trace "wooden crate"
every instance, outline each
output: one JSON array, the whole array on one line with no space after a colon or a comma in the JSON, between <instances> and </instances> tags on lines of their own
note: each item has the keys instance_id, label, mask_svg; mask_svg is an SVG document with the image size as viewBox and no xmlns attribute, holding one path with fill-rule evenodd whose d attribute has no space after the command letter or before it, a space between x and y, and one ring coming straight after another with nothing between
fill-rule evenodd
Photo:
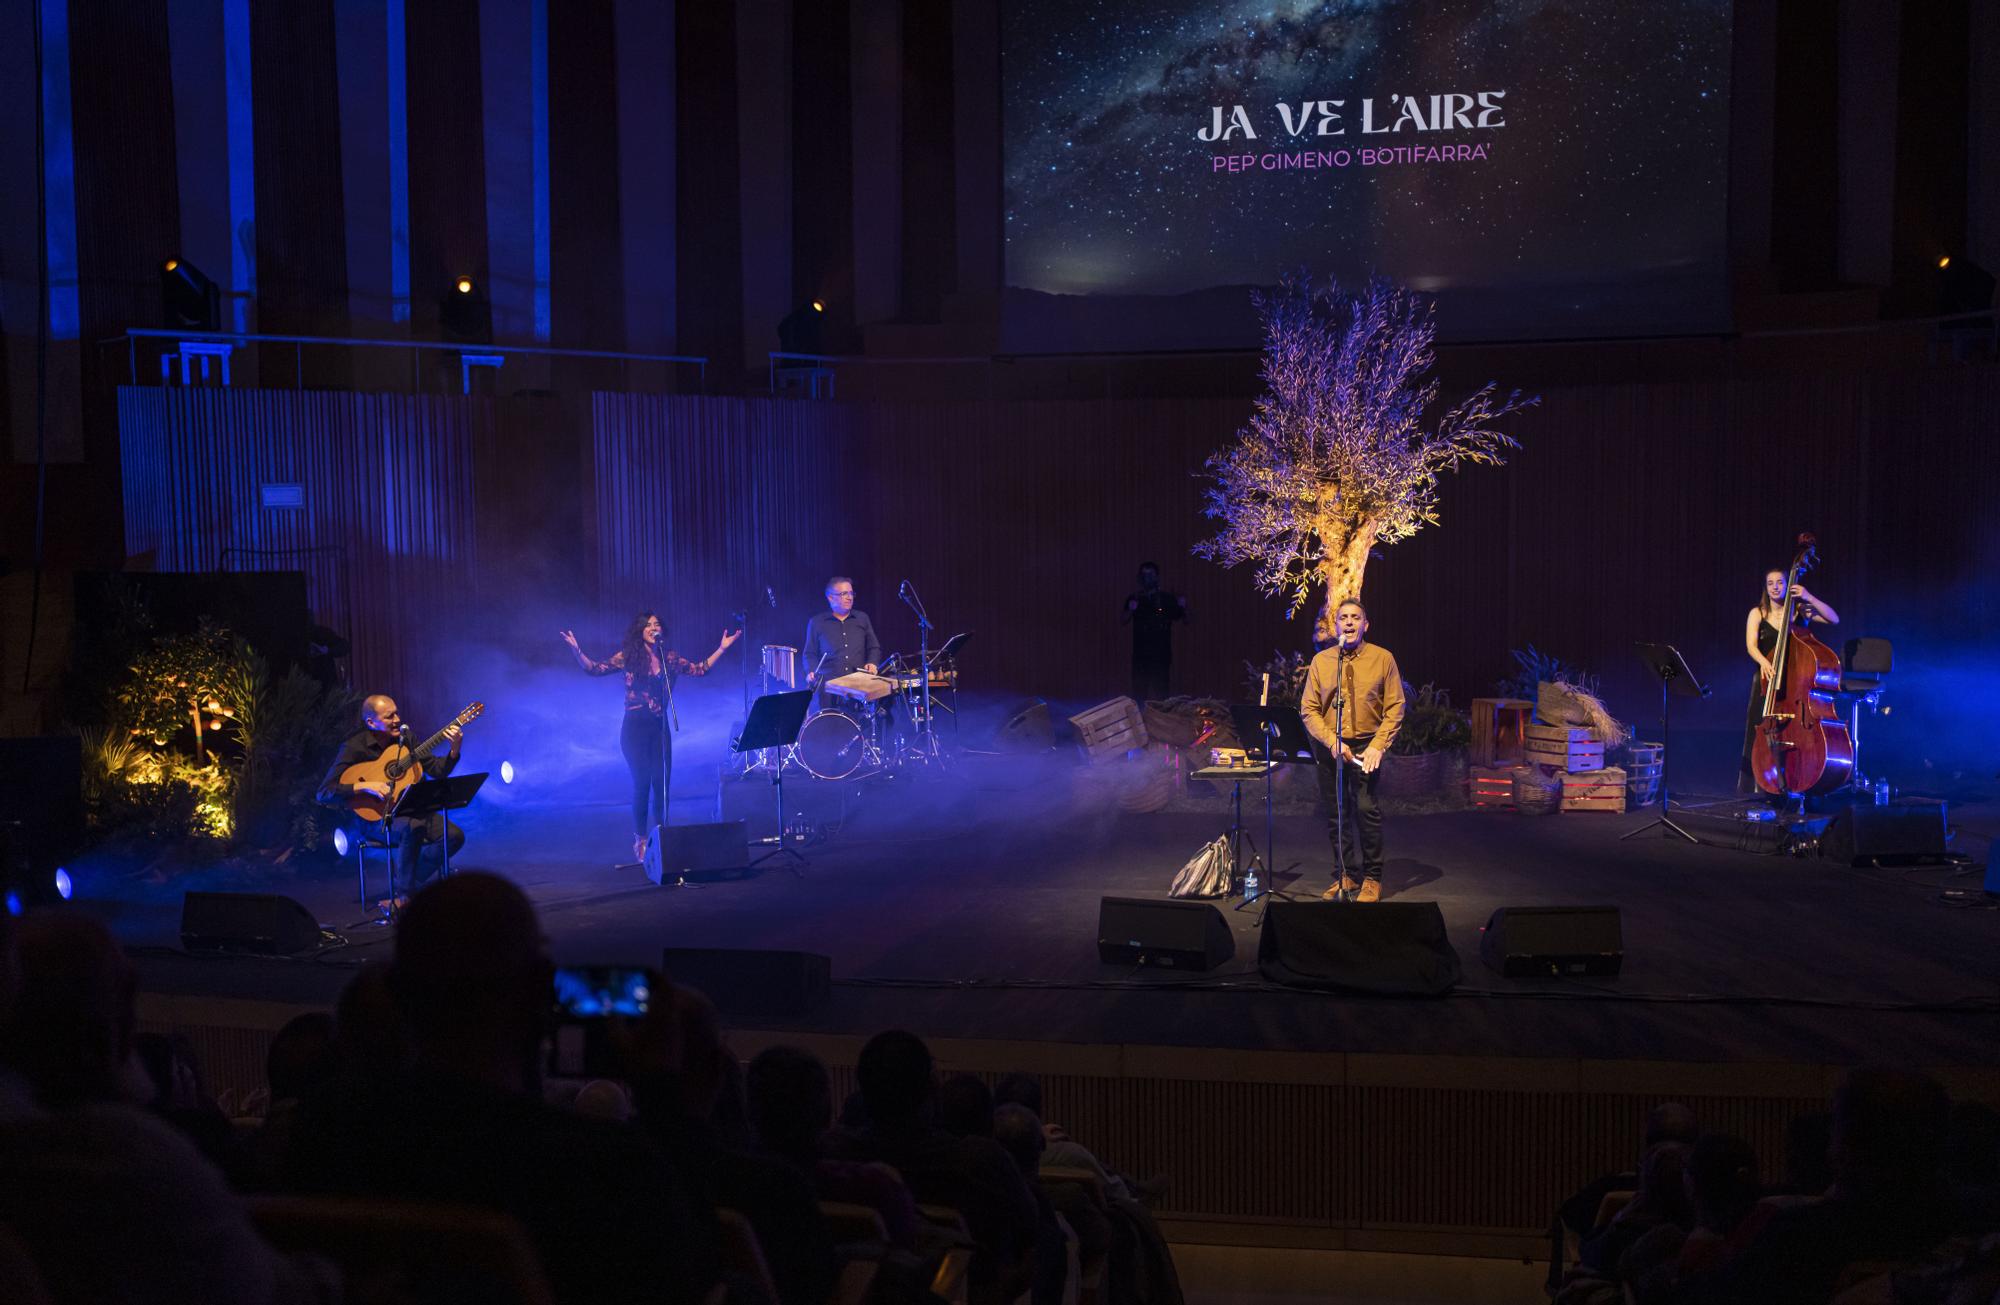
<instances>
[{"instance_id":1,"label":"wooden crate","mask_svg":"<svg viewBox=\"0 0 2000 1305\"><path fill-rule=\"evenodd\" d=\"M1563 776L1561 809L1565 812L1578 811L1602 811L1620 813L1625 812L1627 795L1625 771L1617 766L1567 775Z\"/></svg>"},{"instance_id":2,"label":"wooden crate","mask_svg":"<svg viewBox=\"0 0 2000 1305\"><path fill-rule=\"evenodd\" d=\"M1468 799L1473 808L1483 810L1513 810L1515 806L1513 785L1515 766L1494 766L1468 765Z\"/></svg>"},{"instance_id":3,"label":"wooden crate","mask_svg":"<svg viewBox=\"0 0 2000 1305\"><path fill-rule=\"evenodd\" d=\"M1140 706L1131 697L1117 697L1069 718L1070 723L1077 729L1079 743L1093 765L1122 757L1129 751L1146 747L1148 739Z\"/></svg>"},{"instance_id":4,"label":"wooden crate","mask_svg":"<svg viewBox=\"0 0 2000 1305\"><path fill-rule=\"evenodd\" d=\"M1604 767L1604 746L1591 729L1530 723L1524 727L1525 758L1527 762L1573 773L1596 771Z\"/></svg>"},{"instance_id":5,"label":"wooden crate","mask_svg":"<svg viewBox=\"0 0 2000 1305\"><path fill-rule=\"evenodd\" d=\"M1527 700L1508 698L1473 698L1470 707L1471 738L1467 758L1472 765L1490 767L1519 764L1525 760L1523 730L1532 720L1534 704Z\"/></svg>"}]
</instances>

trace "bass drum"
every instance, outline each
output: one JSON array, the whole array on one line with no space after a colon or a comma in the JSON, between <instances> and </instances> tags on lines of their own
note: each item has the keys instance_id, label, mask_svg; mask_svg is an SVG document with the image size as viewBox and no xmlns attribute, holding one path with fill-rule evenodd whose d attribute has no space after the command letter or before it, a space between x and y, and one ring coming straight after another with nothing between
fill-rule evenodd
<instances>
[{"instance_id":1,"label":"bass drum","mask_svg":"<svg viewBox=\"0 0 2000 1305\"><path fill-rule=\"evenodd\" d=\"M853 719L837 711L823 710L807 718L800 730L794 754L800 764L810 775L823 780L841 780L851 777L863 764L865 751L862 726Z\"/></svg>"}]
</instances>

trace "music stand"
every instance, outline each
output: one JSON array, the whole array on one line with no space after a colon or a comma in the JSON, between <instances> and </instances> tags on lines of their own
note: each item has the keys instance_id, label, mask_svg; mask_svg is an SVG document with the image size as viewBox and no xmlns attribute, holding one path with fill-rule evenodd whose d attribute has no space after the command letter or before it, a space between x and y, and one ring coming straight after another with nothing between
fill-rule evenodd
<instances>
[{"instance_id":1,"label":"music stand","mask_svg":"<svg viewBox=\"0 0 2000 1305\"><path fill-rule=\"evenodd\" d=\"M385 816L385 830L391 832L393 842L394 821L426 819L433 815L462 809L468 806L488 777L487 771L470 774L424 779L406 789L394 807ZM449 839L450 823L447 817L445 831L441 840L442 858L439 878L451 875ZM392 877L390 897L393 915L396 894ZM414 868L409 879L413 885L415 880ZM417 853L420 858L423 846L420 842Z\"/></svg>"},{"instance_id":2,"label":"music stand","mask_svg":"<svg viewBox=\"0 0 2000 1305\"><path fill-rule=\"evenodd\" d=\"M808 689L761 695L752 705L741 734L731 742L731 750L739 755L767 748L788 748L795 745L815 692ZM784 762L781 758L773 773L777 821L776 835L771 838L750 840L753 846L770 846L775 849L749 863L752 869L781 855L792 859L787 864L796 876L808 860L785 843L786 818L783 797Z\"/></svg>"},{"instance_id":3,"label":"music stand","mask_svg":"<svg viewBox=\"0 0 2000 1305\"><path fill-rule=\"evenodd\" d=\"M1252 740L1261 740L1266 796L1267 837L1264 851L1270 884L1260 890L1253 869L1247 873L1244 885L1244 900L1233 909L1241 911L1260 899L1274 896L1297 901L1296 895L1277 887L1273 771L1278 764L1315 764L1310 739L1297 706L1285 705L1230 704L1228 710L1238 737L1248 750ZM1238 819L1240 824L1240 790Z\"/></svg>"},{"instance_id":4,"label":"music stand","mask_svg":"<svg viewBox=\"0 0 2000 1305\"><path fill-rule=\"evenodd\" d=\"M1639 641L1635 646L1648 671L1659 679L1661 688L1661 730L1662 752L1661 797L1662 814L1659 818L1621 837L1621 841L1646 833L1657 827L1663 827L1663 837L1678 836L1693 844L1701 841L1672 819L1670 774L1672 755L1669 729L1671 696L1675 695L1706 699L1711 689L1701 684L1680 653L1669 644Z\"/></svg>"}]
</instances>

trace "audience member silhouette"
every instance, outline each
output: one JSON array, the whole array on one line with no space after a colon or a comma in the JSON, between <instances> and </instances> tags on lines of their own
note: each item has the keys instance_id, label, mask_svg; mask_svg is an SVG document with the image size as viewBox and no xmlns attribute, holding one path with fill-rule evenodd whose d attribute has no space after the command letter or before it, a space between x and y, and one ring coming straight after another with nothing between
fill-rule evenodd
<instances>
[{"instance_id":1,"label":"audience member silhouette","mask_svg":"<svg viewBox=\"0 0 2000 1305\"><path fill-rule=\"evenodd\" d=\"M831 1237L820 1214L812 1181L782 1161L732 1148L713 1122L718 1101L737 1082L728 1071L734 1061L726 1046L714 1006L701 994L688 988L668 987L654 998L670 1007L681 1067L664 1102L642 1097L642 1120L680 1164L696 1196L713 1206L742 1212L756 1234L782 1305L821 1305L838 1273Z\"/></svg>"},{"instance_id":2,"label":"audience member silhouette","mask_svg":"<svg viewBox=\"0 0 2000 1305\"><path fill-rule=\"evenodd\" d=\"M526 1228L557 1296L562 1302L695 1301L717 1280L713 1213L693 1199L669 1157L634 1129L555 1110L541 1099L540 1057L551 1011L551 968L534 908L515 885L491 875L468 871L425 887L400 916L389 983L409 1041L412 1064L368 1077L337 1093L324 1093L302 1105L285 1169L287 1185L300 1192L412 1198L480 1206L513 1215ZM632 1062L647 1074L674 1073L670 1022L658 1021L633 1030Z\"/></svg>"},{"instance_id":3,"label":"audience member silhouette","mask_svg":"<svg viewBox=\"0 0 2000 1305\"><path fill-rule=\"evenodd\" d=\"M134 974L106 928L83 915L29 915L18 930L18 983L0 1031L0 1065L7 1067L9 1117L0 1133L0 1220L35 1264L45 1290L57 1301L182 1302L288 1302L332 1299L339 1287L330 1270L275 1253L255 1231L244 1205L215 1166L178 1130L133 1103L152 1089L132 1059L136 1025Z\"/></svg>"},{"instance_id":4,"label":"audience member silhouette","mask_svg":"<svg viewBox=\"0 0 2000 1305\"><path fill-rule=\"evenodd\" d=\"M809 1051L783 1045L768 1048L752 1060L745 1077L747 1103L754 1132L762 1152L784 1161L811 1180L820 1199L868 1206L880 1214L891 1245L907 1250L918 1247L920 1214L909 1190L894 1170L880 1163L837 1160L820 1155L821 1147L832 1125L831 1079L823 1063Z\"/></svg>"},{"instance_id":5,"label":"audience member silhouette","mask_svg":"<svg viewBox=\"0 0 2000 1305\"><path fill-rule=\"evenodd\" d=\"M955 1074L946 1078L939 1086L937 1102L937 1122L946 1131L961 1137L993 1137L995 1104L992 1092L982 1079L968 1074Z\"/></svg>"},{"instance_id":6,"label":"audience member silhouette","mask_svg":"<svg viewBox=\"0 0 2000 1305\"><path fill-rule=\"evenodd\" d=\"M868 1120L865 1128L828 1137L828 1153L838 1159L882 1161L900 1173L919 1201L953 1207L963 1214L975 1244L968 1289L975 1302L1011 1301L1029 1287L1038 1220L1033 1196L1009 1156L988 1137L954 1137L930 1120L935 1094L932 1058L922 1039L900 1029L878 1034L865 1045L858 1059L857 1074Z\"/></svg>"},{"instance_id":7,"label":"audience member silhouette","mask_svg":"<svg viewBox=\"0 0 2000 1305\"><path fill-rule=\"evenodd\" d=\"M1825 1198L1775 1210L1723 1272L1693 1281L1686 1299L1746 1305L1818 1305L1826 1300L1845 1266L1858 1262L1893 1262L1912 1259L1967 1227L1967 1210L1954 1198L1945 1179L1944 1165L1950 1101L1942 1086L1926 1074L1903 1069L1863 1068L1847 1073L1834 1095L1832 1132L1833 1186Z\"/></svg>"}]
</instances>

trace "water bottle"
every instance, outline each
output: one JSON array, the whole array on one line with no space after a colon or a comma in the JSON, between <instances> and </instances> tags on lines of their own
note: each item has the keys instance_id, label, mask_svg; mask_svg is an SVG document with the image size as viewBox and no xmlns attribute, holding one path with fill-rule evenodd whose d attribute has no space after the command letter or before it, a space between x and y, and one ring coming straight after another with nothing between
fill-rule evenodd
<instances>
[{"instance_id":1,"label":"water bottle","mask_svg":"<svg viewBox=\"0 0 2000 1305\"><path fill-rule=\"evenodd\" d=\"M1878 806L1887 806L1890 801L1890 785L1886 779L1879 779L1875 782L1873 792L1874 804Z\"/></svg>"}]
</instances>

